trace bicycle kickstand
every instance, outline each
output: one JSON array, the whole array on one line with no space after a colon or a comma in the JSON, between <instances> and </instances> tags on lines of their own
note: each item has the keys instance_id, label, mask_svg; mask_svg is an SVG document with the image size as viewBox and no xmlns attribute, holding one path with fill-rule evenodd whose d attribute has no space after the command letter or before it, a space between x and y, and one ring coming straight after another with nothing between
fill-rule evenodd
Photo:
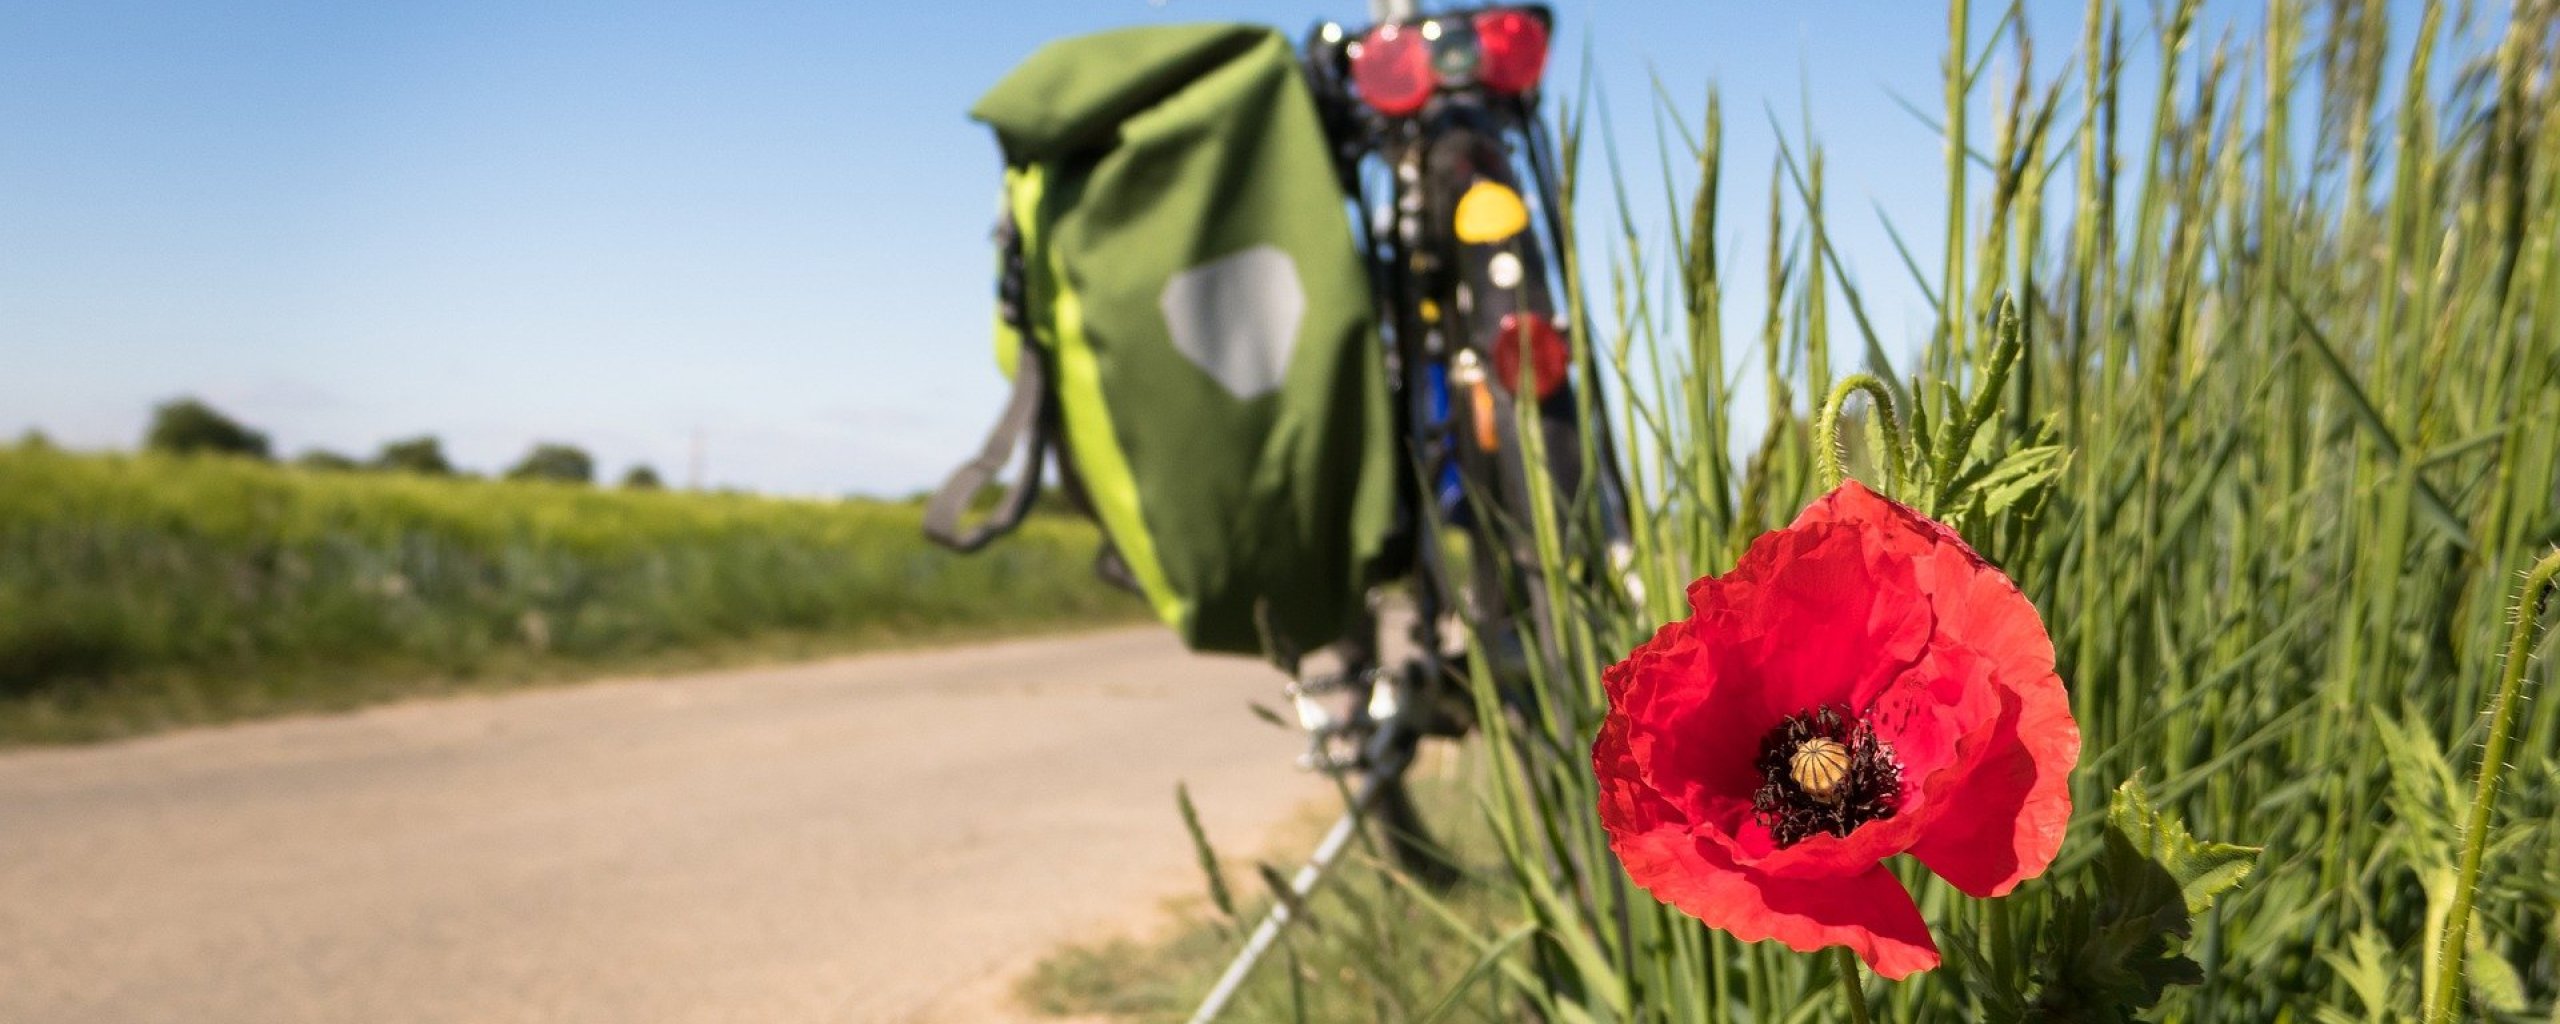
<instances>
[{"instance_id":1,"label":"bicycle kickstand","mask_svg":"<svg viewBox=\"0 0 2560 1024\"><path fill-rule=\"evenodd\" d=\"M1320 842L1307 863L1290 880L1288 896L1273 905L1190 1019L1190 1024L1211 1024L1237 995L1250 972L1295 917L1292 908L1304 904L1358 832L1361 822L1392 776L1373 771L1363 783L1351 805Z\"/></svg>"}]
</instances>

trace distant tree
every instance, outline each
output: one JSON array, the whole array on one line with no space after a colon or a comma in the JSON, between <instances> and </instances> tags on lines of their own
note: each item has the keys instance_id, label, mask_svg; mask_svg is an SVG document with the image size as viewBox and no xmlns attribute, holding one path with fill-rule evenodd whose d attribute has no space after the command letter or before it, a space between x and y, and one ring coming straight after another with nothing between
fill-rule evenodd
<instances>
[{"instance_id":1,"label":"distant tree","mask_svg":"<svg viewBox=\"0 0 2560 1024\"><path fill-rule=\"evenodd\" d=\"M188 396L155 407L152 421L144 439L144 446L150 450L178 454L196 454L205 453L242 455L262 460L270 458L269 439L264 433L251 429L196 399Z\"/></svg>"},{"instance_id":2,"label":"distant tree","mask_svg":"<svg viewBox=\"0 0 2560 1024\"><path fill-rule=\"evenodd\" d=\"M432 435L420 436L387 442L372 461L372 467L383 470L433 476L447 476L455 474L454 468L442 451L439 439Z\"/></svg>"},{"instance_id":3,"label":"distant tree","mask_svg":"<svg viewBox=\"0 0 2560 1024\"><path fill-rule=\"evenodd\" d=\"M594 465L592 457L581 449L570 445L554 443L538 443L523 459L506 471L505 478L513 480L545 480L580 484L591 483L594 478Z\"/></svg>"},{"instance_id":4,"label":"distant tree","mask_svg":"<svg viewBox=\"0 0 2560 1024\"><path fill-rule=\"evenodd\" d=\"M344 472L357 470L363 467L358 461L346 455L323 449L311 449L303 452L293 461L296 466L308 470L328 472Z\"/></svg>"},{"instance_id":5,"label":"distant tree","mask_svg":"<svg viewBox=\"0 0 2560 1024\"><path fill-rule=\"evenodd\" d=\"M638 464L629 468L621 479L621 486L626 489L637 490L663 490L664 484L658 473L648 464Z\"/></svg>"},{"instance_id":6,"label":"distant tree","mask_svg":"<svg viewBox=\"0 0 2560 1024\"><path fill-rule=\"evenodd\" d=\"M17 442L17 446L21 451L36 452L52 452L58 448L48 435L38 428L30 427L23 432Z\"/></svg>"}]
</instances>

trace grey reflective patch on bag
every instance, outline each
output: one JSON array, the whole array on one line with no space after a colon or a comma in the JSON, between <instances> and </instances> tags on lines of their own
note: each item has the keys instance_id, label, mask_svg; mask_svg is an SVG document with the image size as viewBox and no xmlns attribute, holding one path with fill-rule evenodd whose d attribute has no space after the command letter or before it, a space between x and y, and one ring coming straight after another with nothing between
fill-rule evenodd
<instances>
[{"instance_id":1,"label":"grey reflective patch on bag","mask_svg":"<svg viewBox=\"0 0 2560 1024\"><path fill-rule=\"evenodd\" d=\"M1278 247L1264 243L1174 274L1167 282L1158 301L1175 348L1240 400L1249 400L1276 391L1286 377L1306 308L1306 297L1293 258Z\"/></svg>"}]
</instances>

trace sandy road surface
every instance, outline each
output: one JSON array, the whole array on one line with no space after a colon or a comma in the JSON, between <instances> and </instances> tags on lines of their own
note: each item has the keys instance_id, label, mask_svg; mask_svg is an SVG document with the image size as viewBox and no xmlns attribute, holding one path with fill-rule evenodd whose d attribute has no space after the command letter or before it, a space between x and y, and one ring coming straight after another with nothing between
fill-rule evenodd
<instances>
[{"instance_id":1,"label":"sandy road surface","mask_svg":"<svg viewBox=\"0 0 2560 1024\"><path fill-rule=\"evenodd\" d=\"M1248 660L1191 658L1156 628L656 680L637 680L194 731L98 747L0 754L0 1022L977 1021L1002 1006L1003 980L1055 943L1144 921L1164 897L1197 890L1196 870L1170 795L1176 779L1188 780L1220 844L1246 850L1324 786L1289 767L1295 738L1244 713L1246 700L1274 696L1277 676Z\"/></svg>"}]
</instances>

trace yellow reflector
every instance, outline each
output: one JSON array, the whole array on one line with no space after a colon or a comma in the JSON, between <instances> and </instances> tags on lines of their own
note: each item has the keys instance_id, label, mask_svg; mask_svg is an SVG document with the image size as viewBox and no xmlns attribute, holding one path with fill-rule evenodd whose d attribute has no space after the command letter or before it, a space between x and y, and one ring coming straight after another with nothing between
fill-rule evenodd
<instances>
[{"instance_id":1,"label":"yellow reflector","mask_svg":"<svg viewBox=\"0 0 2560 1024\"><path fill-rule=\"evenodd\" d=\"M1458 239L1467 244L1487 244L1501 242L1518 234L1526 228L1528 220L1525 206L1515 191L1496 182L1479 180L1464 193L1456 207L1454 228Z\"/></svg>"}]
</instances>

